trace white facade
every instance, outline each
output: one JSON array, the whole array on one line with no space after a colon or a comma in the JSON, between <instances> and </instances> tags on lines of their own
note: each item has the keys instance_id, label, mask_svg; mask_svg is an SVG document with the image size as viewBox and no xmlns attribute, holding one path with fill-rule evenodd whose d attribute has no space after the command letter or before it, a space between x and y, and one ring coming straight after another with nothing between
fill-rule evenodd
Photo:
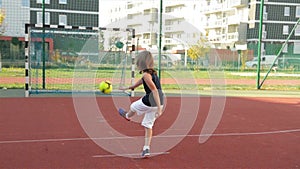
<instances>
[{"instance_id":1,"label":"white facade","mask_svg":"<svg viewBox=\"0 0 300 169\"><path fill-rule=\"evenodd\" d=\"M0 2L0 6L3 11L4 9L5 14L5 18L2 26L4 30L2 31L4 31L2 35L4 36L19 37L24 37L25 33L25 23L29 23L30 18L29 7L29 0L14 0L13 4L11 0L1 0Z\"/></svg>"},{"instance_id":2,"label":"white facade","mask_svg":"<svg viewBox=\"0 0 300 169\"><path fill-rule=\"evenodd\" d=\"M246 43L246 35L249 13L248 4L248 0L229 0L225 1L215 0L206 0L202 10L207 19L207 23L205 27L208 37L209 41L213 44L213 47L218 48L224 49L229 47L229 49L233 47L235 43L241 44Z\"/></svg>"},{"instance_id":3,"label":"white facade","mask_svg":"<svg viewBox=\"0 0 300 169\"><path fill-rule=\"evenodd\" d=\"M167 0L163 0L163 12L162 31L163 37L162 42L162 46L170 50L173 49L183 49L187 46L191 45L199 40L201 36L207 36L208 40L212 43L212 47L221 49L232 48L237 44L246 44L246 36L249 13L248 4L248 0ZM123 22L118 24L118 26L130 27L135 28L139 39L139 46L151 48L157 46L159 30L159 19L160 1L154 0L143 1L139 0L127 0L125 5L119 6L113 4L110 11L107 15L110 19L110 23L120 21L121 16L123 16ZM112 5L114 1L110 1ZM181 44L185 42L185 46Z\"/></svg>"},{"instance_id":4,"label":"white facade","mask_svg":"<svg viewBox=\"0 0 300 169\"><path fill-rule=\"evenodd\" d=\"M187 46L195 44L200 38L201 34L203 35L204 31L203 27L206 22L202 22L206 16L200 14L200 8L202 1L192 0L187 1L185 0L164 0L163 3L162 32L162 48L169 50L184 50ZM158 47L160 24L160 1L154 0L143 1L139 0L127 0L125 5L121 4L117 7L117 5L113 5L115 1L109 1L111 5L110 9L106 16L110 18L109 21L113 25L125 28L125 27L134 28L136 31L138 41L138 45L143 48L150 49L154 49ZM105 16L101 16L101 10L100 13L100 18Z\"/></svg>"}]
</instances>

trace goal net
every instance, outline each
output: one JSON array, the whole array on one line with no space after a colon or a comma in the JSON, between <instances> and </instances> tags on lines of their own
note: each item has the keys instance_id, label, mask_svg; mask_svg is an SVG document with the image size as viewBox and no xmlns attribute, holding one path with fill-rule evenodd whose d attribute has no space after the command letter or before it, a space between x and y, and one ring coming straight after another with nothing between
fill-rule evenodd
<instances>
[{"instance_id":1,"label":"goal net","mask_svg":"<svg viewBox=\"0 0 300 169\"><path fill-rule=\"evenodd\" d=\"M112 94L124 94L133 95L134 91L128 93L118 90L119 86L128 85L134 83L134 56L135 52L134 39L134 29L107 28L87 27L61 26L47 25L43 27L38 25L26 25L25 56L25 71L26 75L25 92L25 97L31 94L52 93L85 93L102 94L99 89L99 85L101 81L108 80L112 83L113 87Z\"/></svg>"}]
</instances>

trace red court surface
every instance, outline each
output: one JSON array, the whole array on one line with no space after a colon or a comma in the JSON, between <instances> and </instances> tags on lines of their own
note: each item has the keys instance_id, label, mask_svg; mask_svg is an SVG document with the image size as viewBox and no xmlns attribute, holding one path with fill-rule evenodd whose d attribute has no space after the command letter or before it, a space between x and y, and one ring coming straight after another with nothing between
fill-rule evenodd
<instances>
[{"instance_id":1,"label":"red court surface","mask_svg":"<svg viewBox=\"0 0 300 169\"><path fill-rule=\"evenodd\" d=\"M195 121L187 135L176 145L160 155L155 155L147 159L123 157L122 155L116 155L105 150L89 137L79 122L75 111L73 99L69 97L54 97L46 98L41 97L37 98L0 98L0 168L30 168L39 169L68 168L72 169L83 168L120 168L124 169L154 168L228 168L300 168L300 102L299 98L265 98L227 97L223 113L217 127L209 138L203 143L199 143L199 137L206 120L209 114L212 97L190 97L184 98L191 101L199 98L200 106ZM137 123L124 121L117 113L117 109L114 105L111 97L96 97L97 102L106 122L119 132L132 137L144 135L143 128ZM154 136L162 134L170 128L179 115L178 111L181 106L180 97L168 97L166 108L163 115L157 120L154 129ZM173 135L159 144L167 145L171 139L177 139L176 130ZM189 118L190 112L183 110L185 118ZM114 138L97 138L102 139L114 141ZM157 145L154 140L151 149L156 149L153 145ZM180 127L184 128L190 124L184 124ZM126 144L120 139L119 144ZM105 132L100 129L94 132ZM138 99L133 97L131 101ZM86 108L87 113L90 108ZM195 105L187 105L192 107Z\"/></svg>"}]
</instances>

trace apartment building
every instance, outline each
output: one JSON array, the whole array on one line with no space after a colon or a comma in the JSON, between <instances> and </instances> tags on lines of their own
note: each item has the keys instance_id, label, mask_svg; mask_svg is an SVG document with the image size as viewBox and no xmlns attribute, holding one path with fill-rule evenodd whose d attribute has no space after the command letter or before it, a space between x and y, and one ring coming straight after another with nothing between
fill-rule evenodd
<instances>
[{"instance_id":1,"label":"apartment building","mask_svg":"<svg viewBox=\"0 0 300 169\"><path fill-rule=\"evenodd\" d=\"M166 1L164 9L165 14L164 25L164 32L166 38L164 42L167 49L179 49L182 45L182 40L188 46L193 45L197 43L201 36L206 36L203 27L203 21L204 15L200 14L201 1Z\"/></svg>"},{"instance_id":2,"label":"apartment building","mask_svg":"<svg viewBox=\"0 0 300 169\"><path fill-rule=\"evenodd\" d=\"M19 60L23 59L23 55L24 53L21 41L24 41L25 23L29 23L29 0L15 0L12 4L12 0L0 0L0 7L1 11L5 14L5 17L2 24L1 23L0 34L1 34L0 39L0 62L2 61L2 65L6 66L6 62L11 62L15 60Z\"/></svg>"},{"instance_id":3,"label":"apartment building","mask_svg":"<svg viewBox=\"0 0 300 169\"><path fill-rule=\"evenodd\" d=\"M90 26L99 27L99 0L87 0L89 1L83 0L45 0L45 24L58 25L82 26ZM42 5L43 0L30 0L30 23L39 24L43 24Z\"/></svg>"},{"instance_id":4,"label":"apartment building","mask_svg":"<svg viewBox=\"0 0 300 169\"><path fill-rule=\"evenodd\" d=\"M202 22L204 15L200 15L200 8L202 1L191 0L189 1L181 1L163 0L162 33L162 46L164 50L184 50L188 44L189 45L196 43L199 39L204 30L202 24L205 22ZM115 22L115 25L120 26L133 28L136 30L136 34L138 41L138 45L143 48L150 49L154 49L158 47L160 20L160 2L155 0L144 1L132 0L127 0L125 5L113 5L106 16L110 18L111 23Z\"/></svg>"},{"instance_id":5,"label":"apartment building","mask_svg":"<svg viewBox=\"0 0 300 169\"><path fill-rule=\"evenodd\" d=\"M25 23L39 24L43 24L42 6L43 0L0 0L0 6L1 10L5 12L5 17L4 21L1 26L0 48L1 50L0 56L3 63L8 61L11 63L16 63L15 60L20 61L21 65L23 65L24 53L24 42L23 44L25 33ZM99 0L44 0L45 4L45 24L56 25L83 26L88 26L99 27ZM52 45L47 44L47 48Z\"/></svg>"},{"instance_id":6,"label":"apartment building","mask_svg":"<svg viewBox=\"0 0 300 169\"><path fill-rule=\"evenodd\" d=\"M88 1L82 0L71 1L65 0L45 0L45 24L63 25L84 26L98 26L99 6L99 0L92 0ZM2 25L2 38L7 37L24 37L25 33L25 24L28 23L42 23L42 0L14 0L14 3L10 0L0 0L0 8L4 11L5 15L4 21Z\"/></svg>"},{"instance_id":7,"label":"apartment building","mask_svg":"<svg viewBox=\"0 0 300 169\"><path fill-rule=\"evenodd\" d=\"M300 1L296 0L264 0L262 28L262 55L276 55L278 53L291 33L290 39L287 44L283 49L282 55L295 56L299 56L300 52L300 25L297 26L294 32L292 31L300 17ZM257 45L258 39L260 12L260 7L261 1L251 0L250 3L250 11L248 33L247 38L248 44L248 48L254 50L256 54L258 47Z\"/></svg>"},{"instance_id":8,"label":"apartment building","mask_svg":"<svg viewBox=\"0 0 300 169\"><path fill-rule=\"evenodd\" d=\"M13 3L9 0L0 0L0 7L3 11L5 13L5 17L4 21L2 25L2 33L1 31L2 36L15 37L23 37L24 35L24 25L29 22L29 0L17 0Z\"/></svg>"},{"instance_id":9,"label":"apartment building","mask_svg":"<svg viewBox=\"0 0 300 169\"><path fill-rule=\"evenodd\" d=\"M234 48L235 44L246 44L247 33L248 15L248 0L206 0L201 11L206 17L206 21L205 30L207 33L208 39L212 44L213 47L219 49L227 49Z\"/></svg>"},{"instance_id":10,"label":"apartment building","mask_svg":"<svg viewBox=\"0 0 300 169\"><path fill-rule=\"evenodd\" d=\"M99 0L44 0L44 19L43 16L43 0L30 0L30 24L43 24L44 21L46 26L47 25L76 26L89 27L99 27ZM81 50L85 42L85 39L94 35L86 33L83 33L82 29L79 34L69 34L65 37L64 33L53 33L46 37L46 42L50 41L46 45L46 50L50 53L46 57L46 59L50 59L50 56L55 54L67 57L77 56ZM41 50L41 42L36 42L33 46L34 50ZM37 37L43 37L39 34L36 34ZM83 35L88 36L83 39Z\"/></svg>"}]
</instances>

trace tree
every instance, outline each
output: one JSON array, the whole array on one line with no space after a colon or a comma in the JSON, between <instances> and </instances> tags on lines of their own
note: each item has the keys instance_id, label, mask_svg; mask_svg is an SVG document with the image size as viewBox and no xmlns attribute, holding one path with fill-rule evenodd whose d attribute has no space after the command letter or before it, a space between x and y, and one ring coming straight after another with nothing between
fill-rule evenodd
<instances>
[{"instance_id":1,"label":"tree","mask_svg":"<svg viewBox=\"0 0 300 169\"><path fill-rule=\"evenodd\" d=\"M206 57L208 52L209 52L210 48L210 46L208 40L204 37L203 36L198 40L197 44L193 45L188 49L187 53L190 58L195 61L199 60L201 57L204 58Z\"/></svg>"},{"instance_id":2,"label":"tree","mask_svg":"<svg viewBox=\"0 0 300 169\"><path fill-rule=\"evenodd\" d=\"M241 68L240 66L241 71L244 71L246 66L246 64L245 64L247 60L248 52L248 50L243 50L243 52L242 50L240 54L241 56Z\"/></svg>"},{"instance_id":3,"label":"tree","mask_svg":"<svg viewBox=\"0 0 300 169\"><path fill-rule=\"evenodd\" d=\"M0 10L0 32L1 30L0 34L2 34L4 32L4 28L3 24L5 17L5 11L1 9Z\"/></svg>"},{"instance_id":4,"label":"tree","mask_svg":"<svg viewBox=\"0 0 300 169\"><path fill-rule=\"evenodd\" d=\"M2 24L5 18L5 14L3 10L0 10L0 35L2 35L2 33L4 32L3 29L4 31L3 26ZM2 67L1 57L2 53L0 50L0 72L1 71ZM0 46L0 49L1 49L2 46Z\"/></svg>"},{"instance_id":5,"label":"tree","mask_svg":"<svg viewBox=\"0 0 300 169\"><path fill-rule=\"evenodd\" d=\"M0 24L1 26L5 18L5 14L3 10L0 10Z\"/></svg>"}]
</instances>

